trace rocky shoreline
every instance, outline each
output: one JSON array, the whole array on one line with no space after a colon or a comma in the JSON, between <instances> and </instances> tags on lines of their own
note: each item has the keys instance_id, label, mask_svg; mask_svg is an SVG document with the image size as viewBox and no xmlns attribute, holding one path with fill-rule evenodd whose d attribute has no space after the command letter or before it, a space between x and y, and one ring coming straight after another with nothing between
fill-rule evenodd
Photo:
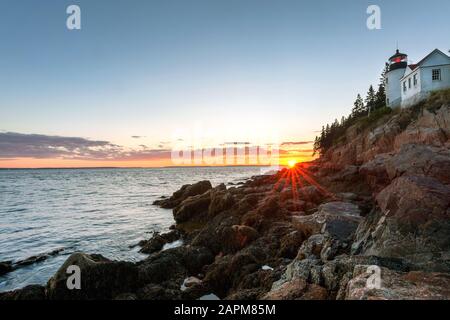
<instances>
[{"instance_id":1,"label":"rocky shoreline","mask_svg":"<svg viewBox=\"0 0 450 320\"><path fill-rule=\"evenodd\" d=\"M337 145L316 161L300 164L294 169L284 169L273 175L256 176L241 185L227 187L223 184L213 187L209 181L186 185L169 197L156 201L155 205L172 209L176 223L167 234L155 234L150 240L140 242L141 251L150 255L138 263L111 261L99 255L73 253L46 286L29 286L20 290L0 294L0 299L199 299L215 297L225 299L450 299L450 101L441 98L427 101L425 105L385 117L364 130L354 126L347 130L345 141ZM75 264L81 268L81 290L68 290L66 268ZM368 286L375 272L379 272L381 283L377 286Z\"/></svg>"}]
</instances>

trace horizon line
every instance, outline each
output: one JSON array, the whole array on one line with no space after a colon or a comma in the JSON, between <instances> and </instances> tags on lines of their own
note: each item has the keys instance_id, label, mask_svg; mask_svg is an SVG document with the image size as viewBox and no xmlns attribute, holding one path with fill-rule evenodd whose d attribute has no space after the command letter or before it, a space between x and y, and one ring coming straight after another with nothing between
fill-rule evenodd
<instances>
[{"instance_id":1,"label":"horizon line","mask_svg":"<svg viewBox=\"0 0 450 320\"><path fill-rule=\"evenodd\" d=\"M132 166L128 167L112 166L101 166L95 167L97 166L89 167L28 167L24 168L18 167L4 168L0 167L0 170L52 170L67 169L71 170L82 169L158 169L181 168L210 168L233 167L269 167L272 165L203 165L191 166L185 165L187 166L162 166L146 167ZM283 164L278 166L284 166Z\"/></svg>"}]
</instances>

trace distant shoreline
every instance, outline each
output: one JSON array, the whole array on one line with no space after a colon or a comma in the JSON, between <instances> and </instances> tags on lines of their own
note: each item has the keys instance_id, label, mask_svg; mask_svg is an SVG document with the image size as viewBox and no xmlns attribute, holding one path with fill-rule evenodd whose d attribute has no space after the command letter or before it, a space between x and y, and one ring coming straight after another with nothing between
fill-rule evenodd
<instances>
[{"instance_id":1,"label":"distant shoreline","mask_svg":"<svg viewBox=\"0 0 450 320\"><path fill-rule=\"evenodd\" d=\"M62 168L54 167L45 167L39 168L41 167L31 168L0 168L0 171L17 170L77 170L84 169L88 170L111 169L160 169L183 168L220 168L243 167L271 167L268 165L225 165L223 166L175 166L153 167L60 167Z\"/></svg>"}]
</instances>

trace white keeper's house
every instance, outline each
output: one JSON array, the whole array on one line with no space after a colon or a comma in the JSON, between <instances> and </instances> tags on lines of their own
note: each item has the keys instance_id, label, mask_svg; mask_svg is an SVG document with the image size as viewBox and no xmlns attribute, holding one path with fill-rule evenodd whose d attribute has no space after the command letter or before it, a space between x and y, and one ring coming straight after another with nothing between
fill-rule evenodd
<instances>
[{"instance_id":1,"label":"white keeper's house","mask_svg":"<svg viewBox=\"0 0 450 320\"><path fill-rule=\"evenodd\" d=\"M408 56L398 50L389 60L389 69L386 80L386 90L387 106L394 108L402 107L403 108L408 107L426 98L433 91L450 88L450 57L438 49L435 49L419 62L416 64L408 64Z\"/></svg>"}]
</instances>

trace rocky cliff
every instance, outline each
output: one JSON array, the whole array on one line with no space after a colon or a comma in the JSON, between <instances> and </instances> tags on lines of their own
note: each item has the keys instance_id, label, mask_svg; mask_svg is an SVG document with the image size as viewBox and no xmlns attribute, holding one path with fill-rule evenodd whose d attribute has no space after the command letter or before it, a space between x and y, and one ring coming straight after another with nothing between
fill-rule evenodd
<instances>
[{"instance_id":1,"label":"rocky cliff","mask_svg":"<svg viewBox=\"0 0 450 320\"><path fill-rule=\"evenodd\" d=\"M140 244L149 257L138 263L111 261L97 255L73 254L45 287L33 286L0 295L0 299L196 299L212 294L222 299L450 299L450 92L440 92L418 106L385 116L374 123L352 126L347 131L344 139L316 161L299 165L293 169L284 169L274 175L257 176L238 186L228 187L221 185L213 188L208 181L184 186L169 198L160 200L156 204L173 210L176 223L168 234L157 234ZM78 264L82 272L82 290L67 290L67 265Z\"/></svg>"}]
</instances>

